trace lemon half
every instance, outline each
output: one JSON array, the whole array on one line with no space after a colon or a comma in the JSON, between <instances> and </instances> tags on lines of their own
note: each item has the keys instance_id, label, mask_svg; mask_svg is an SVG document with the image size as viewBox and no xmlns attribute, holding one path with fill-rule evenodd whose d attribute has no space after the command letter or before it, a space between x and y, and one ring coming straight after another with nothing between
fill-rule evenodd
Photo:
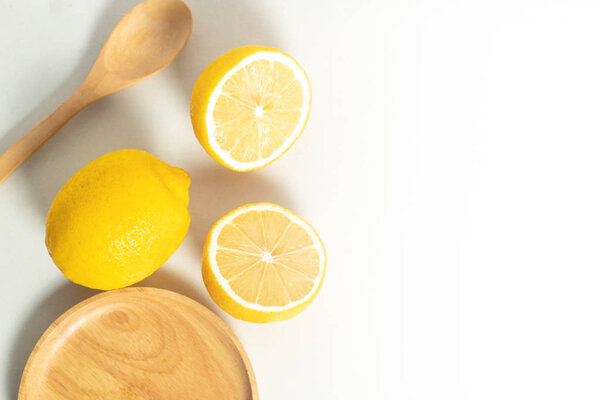
<instances>
[{"instance_id":1,"label":"lemon half","mask_svg":"<svg viewBox=\"0 0 600 400\"><path fill-rule=\"evenodd\" d=\"M309 115L311 100L311 89L307 75L299 64L290 56L274 48L257 46L248 46L235 49L214 60L202 73L195 83L191 101L191 117L196 136L208 153L219 163L233 170L246 171L264 167L283 155L301 135Z\"/></svg>"},{"instance_id":2,"label":"lemon half","mask_svg":"<svg viewBox=\"0 0 600 400\"><path fill-rule=\"evenodd\" d=\"M258 203L244 206L234 210L218 221L209 233L205 244L203 264L203 279L211 297L224 310L234 317L247 321L261 323L289 319L304 310L317 294L323 282L326 265L326 255L324 245L315 231L308 223L290 211L271 203Z\"/></svg>"}]
</instances>

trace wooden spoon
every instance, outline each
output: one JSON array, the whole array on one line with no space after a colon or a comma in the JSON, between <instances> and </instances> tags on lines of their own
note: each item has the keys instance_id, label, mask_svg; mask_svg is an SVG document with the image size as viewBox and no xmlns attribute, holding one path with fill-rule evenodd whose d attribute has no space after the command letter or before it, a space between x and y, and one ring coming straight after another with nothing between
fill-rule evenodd
<instances>
[{"instance_id":1,"label":"wooden spoon","mask_svg":"<svg viewBox=\"0 0 600 400\"><path fill-rule=\"evenodd\" d=\"M163 69L173 61L183 49L191 36L193 21L190 9L183 0L146 0L135 7L126 14L117 25L106 42L88 76L75 93L53 112L26 134L0 157L0 184L75 115L85 107L96 100L137 83Z\"/></svg>"}]
</instances>

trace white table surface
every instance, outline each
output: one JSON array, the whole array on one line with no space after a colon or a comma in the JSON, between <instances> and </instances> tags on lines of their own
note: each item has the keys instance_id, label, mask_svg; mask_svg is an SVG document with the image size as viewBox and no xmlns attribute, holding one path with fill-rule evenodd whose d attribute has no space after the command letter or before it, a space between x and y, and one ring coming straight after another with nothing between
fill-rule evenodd
<instances>
[{"instance_id":1,"label":"white table surface","mask_svg":"<svg viewBox=\"0 0 600 400\"><path fill-rule=\"evenodd\" d=\"M49 259L44 243L44 217L57 191L79 168L105 153L122 148L141 148L190 172L192 225L185 241L167 264L141 285L163 287L188 295L212 309L230 325L246 348L255 369L262 399L597 399L600 395L600 289L600 191L599 187L600 83L600 3L596 0L419 0L363 1L189 0L195 19L194 35L183 54L166 70L136 86L90 105L0 187L0 399L15 399L22 370L31 349L46 327L67 308L96 293L67 281ZM208 228L229 209L254 201L272 201L295 211L313 223L327 246L329 261L325 284L315 302L300 316L285 322L261 326L236 320L221 312L209 298L201 281L201 250ZM196 77L209 62L227 50L246 44L272 45L293 54L308 71L313 87L312 113L303 137L280 161L258 172L237 173L226 170L209 158L193 136L187 106ZM0 0L0 152L67 98L87 73L109 32L135 0Z\"/></svg>"}]
</instances>

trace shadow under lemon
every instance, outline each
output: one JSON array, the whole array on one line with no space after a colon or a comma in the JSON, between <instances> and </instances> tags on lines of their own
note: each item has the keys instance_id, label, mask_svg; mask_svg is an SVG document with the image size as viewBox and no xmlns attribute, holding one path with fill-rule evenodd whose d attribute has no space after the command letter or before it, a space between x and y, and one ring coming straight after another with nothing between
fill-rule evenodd
<instances>
[{"instance_id":1,"label":"shadow under lemon","mask_svg":"<svg viewBox=\"0 0 600 400\"><path fill-rule=\"evenodd\" d=\"M212 164L194 171L188 171L191 178L189 211L191 216L191 222L188 234L192 236L195 247L201 258L206 237L213 225L222 217L234 209L250 203L267 202L274 203L294 211L295 205L289 195L261 170L248 172L242 172L232 171L214 162Z\"/></svg>"}]
</instances>

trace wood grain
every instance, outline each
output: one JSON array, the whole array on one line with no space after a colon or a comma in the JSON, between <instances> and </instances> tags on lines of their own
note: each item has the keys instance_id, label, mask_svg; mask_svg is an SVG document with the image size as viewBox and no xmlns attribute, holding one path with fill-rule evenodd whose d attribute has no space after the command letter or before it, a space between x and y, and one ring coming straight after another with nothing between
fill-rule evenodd
<instances>
[{"instance_id":1,"label":"wood grain","mask_svg":"<svg viewBox=\"0 0 600 400\"><path fill-rule=\"evenodd\" d=\"M209 399L253 400L258 398L255 377L246 353L233 333L222 320L200 304L180 294L156 288L128 288L102 293L80 303L58 318L47 330L34 348L23 373L18 400L99 399L192 399L196 400Z\"/></svg>"}]
</instances>

